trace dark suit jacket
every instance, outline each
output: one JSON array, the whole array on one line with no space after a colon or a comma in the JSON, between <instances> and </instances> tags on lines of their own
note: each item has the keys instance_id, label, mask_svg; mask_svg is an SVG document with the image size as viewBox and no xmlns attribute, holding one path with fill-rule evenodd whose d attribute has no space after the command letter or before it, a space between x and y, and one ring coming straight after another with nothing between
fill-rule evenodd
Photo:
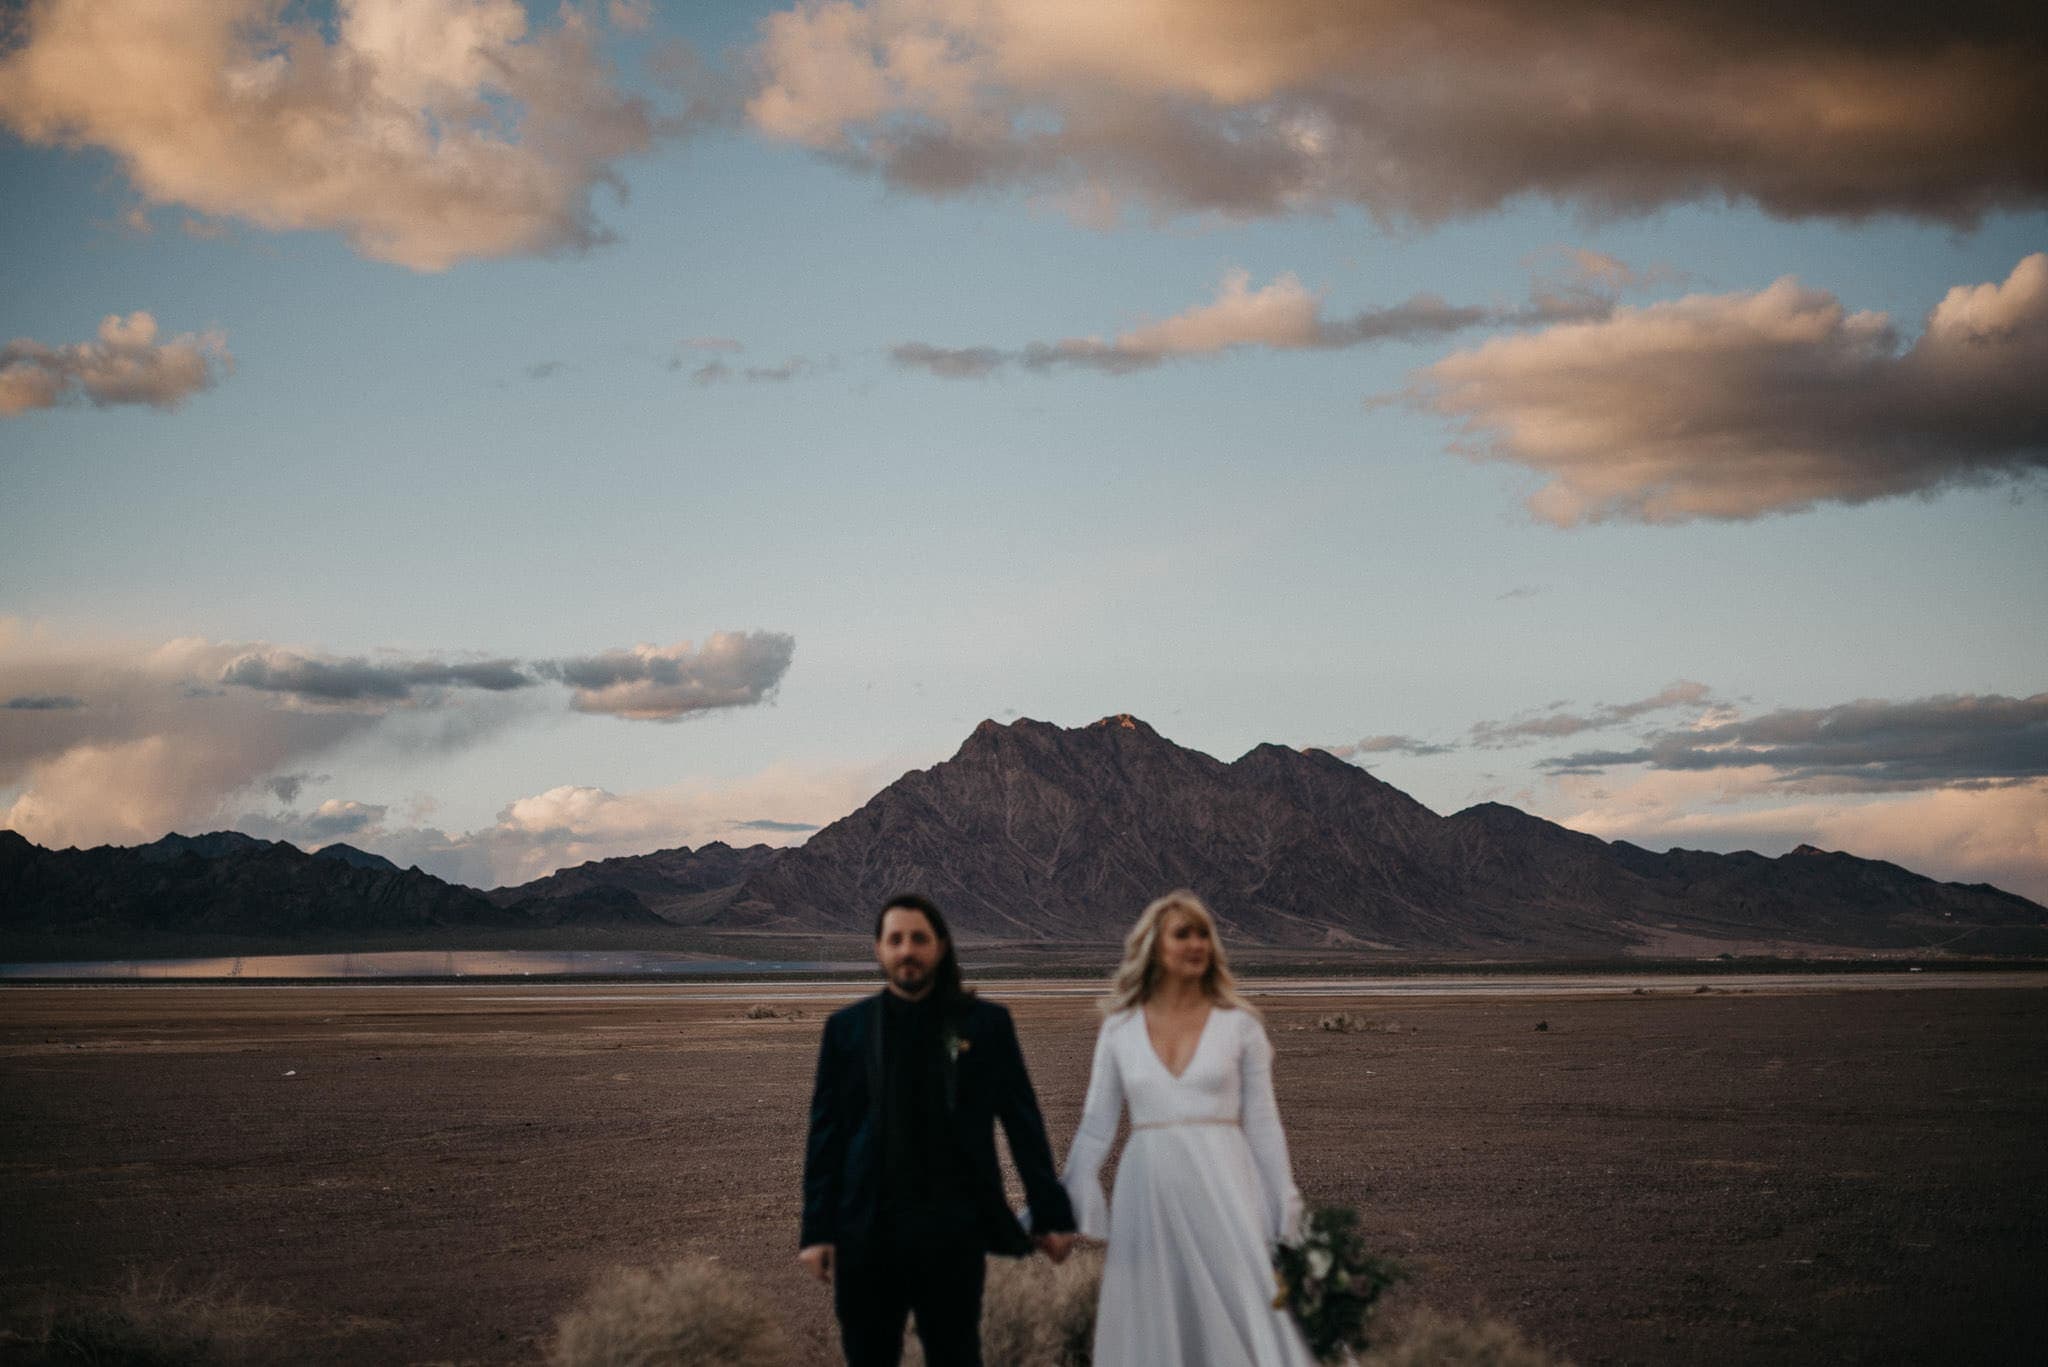
<instances>
[{"instance_id":1,"label":"dark suit jacket","mask_svg":"<svg viewBox=\"0 0 2048 1367\"><path fill-rule=\"evenodd\" d=\"M1072 1207L1057 1177L1046 1133L1008 1010L977 998L966 1002L946 1028L961 1042L947 1070L946 1103L961 1170L968 1175L976 1203L975 1224L988 1251L1016 1256L1030 1252L1031 1241L1007 1205L996 1155L993 1126L999 1119L1026 1192L1033 1230L1042 1233L1073 1231ZM873 1233L879 1200L882 1121L882 1001L879 993L835 1012L825 1023L816 1069L805 1166L800 1247L824 1243L858 1246Z\"/></svg>"}]
</instances>

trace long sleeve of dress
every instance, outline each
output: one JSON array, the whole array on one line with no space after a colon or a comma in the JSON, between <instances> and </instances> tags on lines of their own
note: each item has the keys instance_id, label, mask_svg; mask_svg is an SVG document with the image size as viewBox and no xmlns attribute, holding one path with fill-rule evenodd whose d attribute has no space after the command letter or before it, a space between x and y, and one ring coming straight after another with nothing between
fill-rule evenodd
<instances>
[{"instance_id":1,"label":"long sleeve of dress","mask_svg":"<svg viewBox=\"0 0 2048 1367\"><path fill-rule=\"evenodd\" d=\"M1082 1117L1071 1144L1061 1179L1071 1201L1080 1234L1105 1240L1109 1237L1110 1209L1100 1181L1100 1170L1114 1141L1125 1099L1120 1071L1111 1041L1111 1023L1106 1021L1098 1035Z\"/></svg>"},{"instance_id":2,"label":"long sleeve of dress","mask_svg":"<svg viewBox=\"0 0 2048 1367\"><path fill-rule=\"evenodd\" d=\"M1290 1238L1297 1232L1303 1215L1303 1201L1293 1181L1288 1151L1277 1108L1272 1079L1273 1044L1255 1019L1245 1020L1240 1059L1242 1084L1241 1122L1260 1180L1267 1225L1264 1233L1270 1242Z\"/></svg>"}]
</instances>

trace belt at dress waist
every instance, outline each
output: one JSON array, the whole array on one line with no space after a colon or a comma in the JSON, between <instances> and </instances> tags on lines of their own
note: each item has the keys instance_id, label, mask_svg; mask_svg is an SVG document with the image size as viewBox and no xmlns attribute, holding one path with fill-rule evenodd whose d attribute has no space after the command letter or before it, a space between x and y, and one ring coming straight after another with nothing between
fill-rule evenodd
<instances>
[{"instance_id":1,"label":"belt at dress waist","mask_svg":"<svg viewBox=\"0 0 2048 1367\"><path fill-rule=\"evenodd\" d=\"M1133 1123L1132 1130L1136 1131L1194 1125L1222 1125L1235 1127L1240 1125L1239 1117L1190 1117L1179 1119L1138 1123Z\"/></svg>"}]
</instances>

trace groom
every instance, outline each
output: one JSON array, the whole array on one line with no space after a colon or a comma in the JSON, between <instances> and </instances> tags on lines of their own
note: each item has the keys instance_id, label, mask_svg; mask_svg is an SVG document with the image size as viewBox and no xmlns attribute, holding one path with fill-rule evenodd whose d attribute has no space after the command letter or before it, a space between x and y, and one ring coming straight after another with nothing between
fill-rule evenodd
<instances>
[{"instance_id":1,"label":"groom","mask_svg":"<svg viewBox=\"0 0 2048 1367\"><path fill-rule=\"evenodd\" d=\"M825 1025L816 1070L804 1174L799 1260L814 1277L831 1282L848 1367L893 1367L900 1361L906 1317L913 1312L929 1367L980 1367L979 1318L987 1252L1023 1257L1036 1245L1056 1262L1071 1251L1074 1225L1008 1011L964 989L950 933L938 908L924 896L904 893L885 902L876 921L876 956L886 982L884 991L833 1013ZM1007 1207L992 1130L999 1118L1027 1194L1034 1241Z\"/></svg>"}]
</instances>

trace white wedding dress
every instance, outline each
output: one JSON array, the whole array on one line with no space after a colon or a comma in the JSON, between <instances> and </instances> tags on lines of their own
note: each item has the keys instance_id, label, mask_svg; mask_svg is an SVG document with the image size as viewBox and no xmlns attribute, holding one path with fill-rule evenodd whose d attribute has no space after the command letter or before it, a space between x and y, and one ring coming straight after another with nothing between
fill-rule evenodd
<instances>
[{"instance_id":1,"label":"white wedding dress","mask_svg":"<svg viewBox=\"0 0 2048 1367\"><path fill-rule=\"evenodd\" d=\"M1303 1207L1293 1181L1272 1087L1272 1046L1257 1018L1242 1010L1213 1006L1184 1073L1174 1077L1153 1050L1139 1009L1111 1015L1100 1028L1083 1115L1062 1176L1083 1234L1108 1240L1092 1360L1097 1367L1313 1367L1313 1359L1288 1312L1275 1308L1271 1245L1297 1229ZM1134 1127L1119 1164L1113 1198L1105 1201L1099 1174L1126 1104Z\"/></svg>"}]
</instances>

